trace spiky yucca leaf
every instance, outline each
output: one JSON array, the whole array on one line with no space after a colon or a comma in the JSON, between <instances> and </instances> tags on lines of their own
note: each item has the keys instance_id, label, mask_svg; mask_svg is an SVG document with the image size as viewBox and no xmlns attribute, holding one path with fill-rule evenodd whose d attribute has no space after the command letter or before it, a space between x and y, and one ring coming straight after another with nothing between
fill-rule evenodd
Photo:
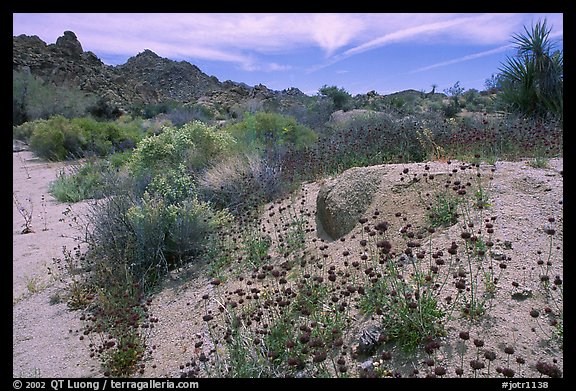
<instances>
[{"instance_id":1,"label":"spiky yucca leaf","mask_svg":"<svg viewBox=\"0 0 576 391\"><path fill-rule=\"evenodd\" d=\"M549 38L551 30L545 20L536 24L530 31L525 26L525 34L517 34L512 37L517 50L517 57L508 57L506 62L500 69L502 80L502 92L499 98L509 110L533 117L544 117L548 115L558 116L561 120L563 113L563 54L559 51L552 52L555 45Z\"/></svg>"}]
</instances>

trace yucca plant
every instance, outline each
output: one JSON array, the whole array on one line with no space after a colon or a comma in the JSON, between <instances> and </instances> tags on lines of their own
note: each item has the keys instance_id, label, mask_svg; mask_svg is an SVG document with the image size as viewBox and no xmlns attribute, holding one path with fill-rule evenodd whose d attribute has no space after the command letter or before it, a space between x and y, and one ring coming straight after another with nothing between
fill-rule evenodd
<instances>
[{"instance_id":1,"label":"yucca plant","mask_svg":"<svg viewBox=\"0 0 576 391\"><path fill-rule=\"evenodd\" d=\"M559 50L553 51L556 45L549 38L551 30L544 19L535 24L530 31L525 27L525 34L516 34L512 36L517 52L516 57L508 58L506 63L500 68L501 74L502 90L500 98L505 107L512 111L520 113L526 116L543 118L549 115L557 116L562 120L563 106L563 52Z\"/></svg>"}]
</instances>

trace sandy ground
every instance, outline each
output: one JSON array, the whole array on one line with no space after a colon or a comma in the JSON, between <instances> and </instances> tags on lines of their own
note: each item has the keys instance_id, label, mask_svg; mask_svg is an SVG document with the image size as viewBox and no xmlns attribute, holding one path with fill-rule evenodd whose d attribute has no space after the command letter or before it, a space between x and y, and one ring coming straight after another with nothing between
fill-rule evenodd
<instances>
[{"instance_id":1,"label":"sandy ground","mask_svg":"<svg viewBox=\"0 0 576 391\"><path fill-rule=\"evenodd\" d=\"M470 332L471 339L482 338L486 349L495 349L502 364L508 358L503 352L505 345L517 348L512 358L523 357L528 362L517 371L517 376L538 377L533 363L541 359L550 362L555 359L559 367L563 369L563 352L540 333L531 330L535 325L529 314L532 307L542 311L547 303L539 292L536 250L547 250L548 237L543 231L550 216L555 218L555 247L549 276L563 275L563 159L551 159L548 168L534 169L525 162L497 162L495 166L485 165L484 170L495 169L490 195L489 215L497 215L495 237L498 251L510 257L506 271L501 277L494 307L478 322L449 322L438 362L452 372L459 359L458 333L464 329ZM48 193L48 185L56 176L63 164L38 161L30 152L19 152L13 156L13 191L24 206L29 196L34 204L33 234L21 234L23 219L13 206L13 375L19 377L86 377L101 376L98 363L88 358L88 346L78 338L82 325L78 313L68 311L65 303L50 304L51 298L61 287L46 271L53 257L62 257L62 246L73 246L75 242L69 238L79 233L60 220L67 205L57 203ZM167 282L163 290L154 297L151 308L152 314L160 319L148 337L148 346L156 347L147 363L144 377L177 377L181 372L179 367L199 353L194 347L194 342L202 340L209 346L208 336L209 332L201 318L205 310L201 297L205 293L214 294L209 280L199 267L191 267L185 274ZM388 203L384 197L376 198L368 214L377 209L392 222L395 211L400 211L416 220L411 198L402 194L404 187L398 186L394 201ZM360 235L360 230L356 229L348 235L347 242L329 241L331 260L340 267L342 250L349 249L353 255L357 250L351 246L350 235ZM303 186L297 197L302 198L304 207L313 215L319 184L311 183ZM410 174L424 172L424 163L414 164L390 165L389 186L399 185L402 168L410 168ZM445 249L452 237L458 237L461 227L455 226L448 230L435 233L435 246ZM447 172L446 163L432 162L430 172ZM512 294L519 290L531 291L530 296L521 300L512 299ZM466 349L465 364L475 357L476 350L473 346ZM73 204L73 210L80 214L85 203ZM230 279L230 286L221 286L222 291L234 290L234 280ZM511 282L520 282L520 288L513 290ZM406 361L400 365L408 368L415 363ZM41 199L43 194L46 198L45 215ZM321 230L308 235L323 237ZM316 228L315 220L311 218L308 225ZM44 220L48 229L44 231Z\"/></svg>"},{"instance_id":2,"label":"sandy ground","mask_svg":"<svg viewBox=\"0 0 576 391\"><path fill-rule=\"evenodd\" d=\"M48 274L48 266L54 270L53 258L63 258L63 245L72 250L75 244L72 238L80 232L74 227L69 227L69 221L60 221L68 205L59 203L48 193L49 183L54 180L65 164L41 161L28 151L13 153L13 193L24 208L29 211L33 206L31 227L34 233L22 234L24 220L13 201L13 377L90 377L98 375L98 363L89 359L86 344L78 339L82 324L77 313L69 311L65 302L51 304L51 300L62 288L53 274ZM81 213L84 203L78 203L72 206L74 213Z\"/></svg>"}]
</instances>

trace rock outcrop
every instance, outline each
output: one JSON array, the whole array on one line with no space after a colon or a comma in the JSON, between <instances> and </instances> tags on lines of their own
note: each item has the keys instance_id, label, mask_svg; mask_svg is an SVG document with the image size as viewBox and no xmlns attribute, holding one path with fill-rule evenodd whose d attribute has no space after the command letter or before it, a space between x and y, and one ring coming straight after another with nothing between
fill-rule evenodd
<instances>
[{"instance_id":1,"label":"rock outcrop","mask_svg":"<svg viewBox=\"0 0 576 391\"><path fill-rule=\"evenodd\" d=\"M202 72L199 68L185 61L175 61L165 58L159 56L150 50L146 49L145 51L131 58L124 64L117 66L116 69L120 74L127 78L132 78L141 81L145 86L151 90L156 91L160 100L172 100L184 103L193 102L209 92L222 89L222 85L216 77L211 77Z\"/></svg>"},{"instance_id":2,"label":"rock outcrop","mask_svg":"<svg viewBox=\"0 0 576 391\"><path fill-rule=\"evenodd\" d=\"M63 36L58 38L55 44L48 45L36 36L21 35L13 38L13 70L28 72L47 83L72 88L76 88L103 98L111 104L124 108L136 103L155 103L159 101L159 96L153 88L147 88L146 84L129 74L124 74L116 68L105 64L93 53L84 51L74 32L66 31Z\"/></svg>"},{"instance_id":3,"label":"rock outcrop","mask_svg":"<svg viewBox=\"0 0 576 391\"><path fill-rule=\"evenodd\" d=\"M329 180L320 188L317 198L317 217L325 232L333 239L337 239L345 235L353 229L372 202L374 193L378 190L382 177L386 172L381 166L374 166L372 167L364 167L352 168L346 171L337 177Z\"/></svg>"}]
</instances>

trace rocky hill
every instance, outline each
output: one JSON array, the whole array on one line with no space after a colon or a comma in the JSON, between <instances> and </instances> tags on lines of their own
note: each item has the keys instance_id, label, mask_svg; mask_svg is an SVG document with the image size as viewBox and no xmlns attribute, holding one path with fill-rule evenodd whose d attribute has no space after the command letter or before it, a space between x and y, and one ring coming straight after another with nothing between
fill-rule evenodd
<instances>
[{"instance_id":1,"label":"rocky hill","mask_svg":"<svg viewBox=\"0 0 576 391\"><path fill-rule=\"evenodd\" d=\"M128 59L126 63L116 66L105 65L93 52L83 50L82 46L74 32L67 31L53 44L47 44L37 36L22 35L13 37L13 70L28 72L47 83L75 88L98 95L113 105L126 109L133 105L158 103L169 100L185 103L200 103L226 112L235 105L244 104L278 108L299 104L308 97L296 88L280 91L272 91L262 84L252 87L245 84L231 81L220 82L216 77L206 75L197 67L185 61L175 61L161 57L150 50L146 50Z\"/></svg>"},{"instance_id":2,"label":"rocky hill","mask_svg":"<svg viewBox=\"0 0 576 391\"><path fill-rule=\"evenodd\" d=\"M59 37L55 44L47 44L38 37L22 35L13 38L13 71L28 71L46 82L61 86L75 87L87 92L93 93L104 98L111 103L123 107L136 103L153 103L158 102L161 96L152 86L145 82L124 73L117 67L105 65L94 53L84 51L74 32L66 31L63 36Z\"/></svg>"}]
</instances>

